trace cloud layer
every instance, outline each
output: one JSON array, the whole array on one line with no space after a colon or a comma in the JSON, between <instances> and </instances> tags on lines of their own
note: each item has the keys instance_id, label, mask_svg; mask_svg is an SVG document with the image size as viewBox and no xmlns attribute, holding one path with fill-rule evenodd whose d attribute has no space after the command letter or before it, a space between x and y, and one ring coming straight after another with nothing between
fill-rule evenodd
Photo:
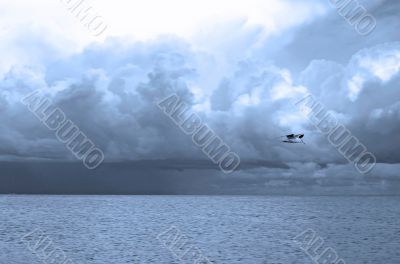
<instances>
[{"instance_id":1,"label":"cloud layer","mask_svg":"<svg viewBox=\"0 0 400 264\"><path fill-rule=\"evenodd\" d=\"M376 11L378 26L371 36L360 36L333 10L322 17L288 28L276 35L265 38L264 32L255 26L243 29L239 44L227 35L219 35L218 46L201 50L184 40L169 35L148 42L129 42L120 38L111 38L102 44L93 44L82 51L67 57L45 54L35 63L15 64L0 78L0 158L5 161L73 161L74 157L19 100L30 92L39 89L55 103L105 153L106 161L133 164L158 168L161 175L168 167L179 174L182 170L201 177L201 171L218 178L214 192L265 193L281 193L325 190L327 192L398 193L400 151L396 143L400 141L400 42L389 32L397 26L396 13L387 12L389 1L382 1L380 6L369 6ZM175 92L241 157L242 163L239 171L228 182L198 148L161 112L155 103ZM312 93L377 157L378 163L375 170L367 176L360 176L311 124L294 103L308 93ZM307 145L289 145L281 143L278 137L288 132L305 133ZM38 43L39 50L48 50L50 44ZM215 29L222 34L229 34L230 30L225 24L224 29ZM240 22L233 22L232 28L240 28ZM316 30L317 34L309 34L310 30ZM204 190L211 187L205 183ZM332 36L335 31L340 37Z\"/></svg>"}]
</instances>

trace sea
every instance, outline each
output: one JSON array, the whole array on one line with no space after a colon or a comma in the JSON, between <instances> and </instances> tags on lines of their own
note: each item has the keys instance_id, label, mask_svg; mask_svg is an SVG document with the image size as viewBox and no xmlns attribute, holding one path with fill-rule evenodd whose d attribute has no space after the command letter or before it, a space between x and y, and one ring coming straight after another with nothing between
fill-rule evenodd
<instances>
[{"instance_id":1,"label":"sea","mask_svg":"<svg viewBox=\"0 0 400 264\"><path fill-rule=\"evenodd\" d=\"M318 259L318 255L329 250L340 263L400 264L400 197L392 196L348 196L344 197L332 196L67 196L45 195L0 195L0 264L37 264L41 263L62 264L84 263L91 264L158 263L162 264L187 263L264 263L324 263L322 258ZM304 242L311 237L324 243L315 250L316 256L307 251Z\"/></svg>"}]
</instances>

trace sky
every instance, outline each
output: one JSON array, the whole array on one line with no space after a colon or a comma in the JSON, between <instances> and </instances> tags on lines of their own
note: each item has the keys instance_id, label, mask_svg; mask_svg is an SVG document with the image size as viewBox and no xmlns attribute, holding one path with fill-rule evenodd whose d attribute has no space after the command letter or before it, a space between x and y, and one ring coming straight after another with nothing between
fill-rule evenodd
<instances>
[{"instance_id":1,"label":"sky","mask_svg":"<svg viewBox=\"0 0 400 264\"><path fill-rule=\"evenodd\" d=\"M362 35L338 13L334 0L250 0L244 1L212 0L88 1L83 3L102 20L102 32L91 30L71 11L73 0L40 0L32 2L17 0L2 0L0 4L0 144L0 193L183 194L391 195L400 193L400 121L400 44L399 21L400 2L387 0L358 1L376 21L376 27L368 35ZM104 153L104 163L94 170L88 170L20 100L34 90L39 90L67 115ZM240 166L232 174L225 174L156 106L158 102L175 92L240 158ZM311 122L294 102L311 93L377 158L376 166L367 174L359 173ZM304 144L284 144L277 138L288 133L305 133Z\"/></svg>"}]
</instances>

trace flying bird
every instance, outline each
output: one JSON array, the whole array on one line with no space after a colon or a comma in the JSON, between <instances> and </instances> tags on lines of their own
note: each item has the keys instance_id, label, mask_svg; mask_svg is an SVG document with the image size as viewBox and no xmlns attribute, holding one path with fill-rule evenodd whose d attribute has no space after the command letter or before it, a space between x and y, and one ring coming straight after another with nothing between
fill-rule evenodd
<instances>
[{"instance_id":1,"label":"flying bird","mask_svg":"<svg viewBox=\"0 0 400 264\"><path fill-rule=\"evenodd\" d=\"M290 135L283 136L281 137L286 137L286 140L284 140L281 142L288 143L301 143L305 144L303 140L304 134L288 134Z\"/></svg>"}]
</instances>

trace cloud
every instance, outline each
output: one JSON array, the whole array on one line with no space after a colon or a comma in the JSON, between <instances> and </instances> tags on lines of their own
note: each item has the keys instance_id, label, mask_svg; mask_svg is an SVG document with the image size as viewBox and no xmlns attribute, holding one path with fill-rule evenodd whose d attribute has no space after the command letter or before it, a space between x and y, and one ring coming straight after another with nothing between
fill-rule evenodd
<instances>
[{"instance_id":1,"label":"cloud","mask_svg":"<svg viewBox=\"0 0 400 264\"><path fill-rule=\"evenodd\" d=\"M234 73L225 76L209 97L195 98L196 91L194 87L201 87L200 80L204 80L197 69L202 68L202 63L209 64L210 57L190 50L190 46L177 39L167 39L154 42L147 45L135 44L128 48L119 48L116 39L111 46L89 48L82 53L64 61L54 63L49 66L15 68L5 75L1 83L3 106L3 124L14 122L12 128L32 141L39 139L53 139L51 134L44 131L41 124L34 119L27 121L29 114L23 105L19 104L18 99L31 91L39 88L52 98L55 104L63 109L71 119L106 151L106 156L111 160L148 158L153 157L162 158L187 156L200 158L200 152L195 149L188 138L182 137L176 127L160 112L155 103L172 93L177 93L192 107L209 104L211 109L198 112L210 126L241 152L243 156L253 159L284 157L290 161L304 160L320 155L323 150L312 144L306 151L294 150L288 154L279 142L269 139L280 134L294 123L300 130L307 121L297 116L298 112L293 102L308 91L316 95L330 109L343 115L348 123L355 121L361 122L361 113L367 117L366 113L374 111L375 120L379 117L376 113L389 102L396 103L395 88L390 80L378 78L372 67L365 70L365 60L377 64L384 58L392 58L399 49L399 43L387 44L370 48L356 53L346 67L331 61L313 61L302 73L298 82L293 81L289 70L280 68L269 63L249 59L239 63ZM369 100L369 87L371 83L380 85L384 93L379 93L382 97L381 103L366 104L365 100ZM363 82L359 81L356 96L352 84L357 78L362 78ZM396 83L397 72L393 71L390 79ZM39 131L36 138L28 137L32 131ZM22 156L30 154L20 150ZM338 102L330 99L338 97ZM71 67L71 72L64 68Z\"/></svg>"},{"instance_id":2,"label":"cloud","mask_svg":"<svg viewBox=\"0 0 400 264\"><path fill-rule=\"evenodd\" d=\"M229 33L238 28L238 35L217 35L204 50L184 39L172 36L162 36L147 42L129 41L124 38L109 38L105 42L89 45L83 50L67 56L53 51L59 49L45 41L36 45L40 51L36 59L14 64L0 79L0 159L4 161L26 161L67 162L74 161L72 154L20 102L21 97L38 88L55 103L105 154L106 161L123 167L125 163L141 169L155 167L155 174L188 172L198 176L205 171L214 177L210 184L204 182L204 189L216 187L215 193L247 192L266 193L303 192L310 190L317 193L326 188L332 193L353 189L362 193L371 193L369 188L393 192L400 190L395 183L396 166L400 163L400 152L394 143L399 141L399 119L400 43L386 36L387 43L378 44L375 35L361 40L351 28L338 23L337 14L322 12L312 16L307 8L293 24L283 28L275 35L264 38L261 27L240 22L226 23L215 32ZM241 157L242 163L239 170L229 182L191 141L161 112L155 103L175 92ZM360 178L356 171L308 121L294 103L308 92L312 93L377 156L379 168L369 179ZM304 132L307 145L283 145L278 137L289 132ZM398 23L379 12L378 17L391 23L386 28L378 27L373 33L380 36ZM326 43L334 41L330 32L341 32L341 37L336 38L333 49ZM384 186L378 185L381 176L386 182ZM388 2L382 1L382 7L386 7ZM349 41L353 44L346 48L345 44ZM326 20L314 19L320 15ZM309 34L310 30L315 30L315 34Z\"/></svg>"}]
</instances>

